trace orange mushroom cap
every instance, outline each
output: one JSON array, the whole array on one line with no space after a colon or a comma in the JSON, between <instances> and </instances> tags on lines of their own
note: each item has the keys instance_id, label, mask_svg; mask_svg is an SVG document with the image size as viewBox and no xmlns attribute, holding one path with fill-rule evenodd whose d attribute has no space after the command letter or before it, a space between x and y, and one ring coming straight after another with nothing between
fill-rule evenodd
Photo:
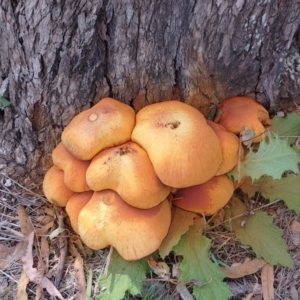
<instances>
[{"instance_id":1,"label":"orange mushroom cap","mask_svg":"<svg viewBox=\"0 0 300 300\"><path fill-rule=\"evenodd\" d=\"M223 160L218 171L215 175L216 176L224 174L228 172L234 168L238 162L241 155L242 158L242 153L243 149L244 148L240 147L240 142L238 137L234 134L228 131L221 125L212 121L208 120L207 119L207 124L212 128L218 137L220 141L222 146Z\"/></svg>"},{"instance_id":2,"label":"orange mushroom cap","mask_svg":"<svg viewBox=\"0 0 300 300\"><path fill-rule=\"evenodd\" d=\"M163 201L157 206L150 209L139 209L131 206L121 199L119 195L113 191L109 190L105 190L100 192L95 192L89 202L84 206L79 214L78 221L78 227L79 233L84 243L89 247L96 250L112 245L125 260L137 260L146 256L158 249L169 228L171 220L171 212L170 205L168 200Z\"/></svg>"},{"instance_id":3,"label":"orange mushroom cap","mask_svg":"<svg viewBox=\"0 0 300 300\"><path fill-rule=\"evenodd\" d=\"M157 103L144 107L137 113L136 120L136 125L133 130L131 139L140 145L146 150L158 176L163 183L174 188L181 188L202 183L208 180L216 174L222 162L222 150L220 142L214 131L208 126L204 117L197 109L184 103L177 101L168 101Z\"/></svg>"},{"instance_id":4,"label":"orange mushroom cap","mask_svg":"<svg viewBox=\"0 0 300 300\"><path fill-rule=\"evenodd\" d=\"M131 107L111 98L104 98L91 108L84 111L75 116L64 130L62 133L62 141L68 151L78 159L89 160L94 157L97 153L106 148L115 146L126 142L130 140L131 133L135 123L135 112Z\"/></svg>"},{"instance_id":5,"label":"orange mushroom cap","mask_svg":"<svg viewBox=\"0 0 300 300\"><path fill-rule=\"evenodd\" d=\"M87 169L90 164L90 161L86 161L80 160L74 157L66 148L62 143L59 143L52 153L52 159L55 166L64 171L64 182L68 188L75 192L82 192L90 190L89 186L87 185L85 177Z\"/></svg>"},{"instance_id":6,"label":"orange mushroom cap","mask_svg":"<svg viewBox=\"0 0 300 300\"><path fill-rule=\"evenodd\" d=\"M208 181L202 184L178 190L174 196L172 204L186 210L194 212L203 214L208 216L215 214L219 210L226 205L232 196L234 191L234 186L232 181L225 175L220 175L212 178Z\"/></svg>"},{"instance_id":7,"label":"orange mushroom cap","mask_svg":"<svg viewBox=\"0 0 300 300\"><path fill-rule=\"evenodd\" d=\"M79 214L82 209L88 202L91 198L94 192L92 191L85 191L87 192L79 193L75 193L69 200L66 205L66 211L69 217L71 225L74 230L77 234L79 233L78 228L78 218Z\"/></svg>"},{"instance_id":8,"label":"orange mushroom cap","mask_svg":"<svg viewBox=\"0 0 300 300\"><path fill-rule=\"evenodd\" d=\"M52 166L46 173L44 177L43 184L43 188L44 194L48 201L52 203L57 206L64 207L67 203L69 199L73 196L74 192L67 187L64 182L64 172L56 167L57 166Z\"/></svg>"},{"instance_id":9,"label":"orange mushroom cap","mask_svg":"<svg viewBox=\"0 0 300 300\"><path fill-rule=\"evenodd\" d=\"M156 174L148 156L145 150L135 143L133 142L127 142L127 143L111 148L102 151L94 157L86 173L86 179L91 189L95 191L100 191L106 189L111 189L117 192L125 202L135 207L144 209L156 206L166 198L170 192L171 188L162 183Z\"/></svg>"},{"instance_id":10,"label":"orange mushroom cap","mask_svg":"<svg viewBox=\"0 0 300 300\"><path fill-rule=\"evenodd\" d=\"M219 112L218 113L218 123L225 127L229 131L236 134L240 134L241 132L246 133L245 140L251 139L253 143L260 142L263 137L264 133L267 134L264 126L271 125L271 120L269 117L268 111L262 106L250 98L244 97L234 97L223 101L223 102L218 105Z\"/></svg>"}]
</instances>

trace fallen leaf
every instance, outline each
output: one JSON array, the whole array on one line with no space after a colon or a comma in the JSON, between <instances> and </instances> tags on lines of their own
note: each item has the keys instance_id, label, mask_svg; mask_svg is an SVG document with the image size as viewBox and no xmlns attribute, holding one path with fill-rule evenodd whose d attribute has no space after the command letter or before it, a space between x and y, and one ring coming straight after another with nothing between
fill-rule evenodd
<instances>
[{"instance_id":1,"label":"fallen leaf","mask_svg":"<svg viewBox=\"0 0 300 300\"><path fill-rule=\"evenodd\" d=\"M283 232L275 224L274 226L272 217L268 216L266 212L260 211L256 211L254 215L247 216L247 207L243 202L236 197L232 197L230 207L225 209L225 216L228 221L231 228L235 233L237 238L242 242L242 244L251 246L257 257L262 258L267 262L273 265L280 264L284 266L291 267L293 266L293 261L287 250L287 246L285 241L282 237Z\"/></svg>"},{"instance_id":2,"label":"fallen leaf","mask_svg":"<svg viewBox=\"0 0 300 300\"><path fill-rule=\"evenodd\" d=\"M164 239L161 244L159 248L159 253L162 258L163 258L168 255L174 246L177 245L182 235L188 231L190 225L192 225L197 214L193 213L194 212L189 212L180 208L173 206L172 211L172 219L167 236Z\"/></svg>"},{"instance_id":3,"label":"fallen leaf","mask_svg":"<svg viewBox=\"0 0 300 300\"><path fill-rule=\"evenodd\" d=\"M250 178L245 178L240 188L251 197L255 196L256 192L259 192L265 199L269 199L270 203L281 198L285 202L289 209L295 210L296 213L300 213L299 192L300 194L300 178L294 174L287 174L287 176L278 180L274 180L271 176L265 176L253 182Z\"/></svg>"},{"instance_id":4,"label":"fallen leaf","mask_svg":"<svg viewBox=\"0 0 300 300\"><path fill-rule=\"evenodd\" d=\"M297 154L289 145L286 140L281 140L278 136L269 134L268 140L265 139L260 142L259 147L257 151L255 151L250 147L249 151L242 162L239 164L231 171L228 174L236 180L241 181L245 176L249 176L254 180L258 179L265 175L273 177L275 179L280 179L285 171L289 171L298 172L298 168L299 158Z\"/></svg>"},{"instance_id":5,"label":"fallen leaf","mask_svg":"<svg viewBox=\"0 0 300 300\"><path fill-rule=\"evenodd\" d=\"M263 295L263 299L266 300L272 300L276 299L274 297L274 271L273 266L269 265L271 264L266 264L262 269L261 276Z\"/></svg>"},{"instance_id":6,"label":"fallen leaf","mask_svg":"<svg viewBox=\"0 0 300 300\"><path fill-rule=\"evenodd\" d=\"M22 206L18 206L18 216L21 228L21 230L22 234L26 237L27 236L33 231L34 231L34 228L30 219L24 207Z\"/></svg>"},{"instance_id":7,"label":"fallen leaf","mask_svg":"<svg viewBox=\"0 0 300 300\"><path fill-rule=\"evenodd\" d=\"M193 294L196 299L216 299L221 300L229 299L232 295L227 285L223 281L225 274L219 269L218 265L211 261L208 254L211 247L211 242L209 239L202 235L203 229L205 224L203 218L198 217L194 219L194 223L185 234L181 237L180 241L173 249L176 255L184 256L180 264L180 281L187 283L189 282L193 283Z\"/></svg>"},{"instance_id":8,"label":"fallen leaf","mask_svg":"<svg viewBox=\"0 0 300 300\"><path fill-rule=\"evenodd\" d=\"M300 121L299 123L300 118L298 114L296 112L292 112L285 117L283 118L279 116L275 116L272 120L272 124L269 130L279 135L279 136L287 139L289 144L293 143L299 134L300 130Z\"/></svg>"},{"instance_id":9,"label":"fallen leaf","mask_svg":"<svg viewBox=\"0 0 300 300\"><path fill-rule=\"evenodd\" d=\"M48 291L48 292L51 296L55 296L62 300L64 300L64 299L60 293L49 279L42 274L35 268L33 268L33 259L32 250L34 238L34 231L32 231L28 236L26 240L26 247L24 256L22 258L23 265L23 269L30 281L34 282L35 284L40 285Z\"/></svg>"},{"instance_id":10,"label":"fallen leaf","mask_svg":"<svg viewBox=\"0 0 300 300\"><path fill-rule=\"evenodd\" d=\"M143 282L146 278L146 274L149 270L145 258L137 261L127 261L122 258L117 252L113 250L108 274L106 276L102 272L100 275L100 279L99 284L101 292L100 293L100 299L111 299L116 300L123 299L126 292L130 293L133 296L139 294L141 294L143 286Z\"/></svg>"},{"instance_id":11,"label":"fallen leaf","mask_svg":"<svg viewBox=\"0 0 300 300\"><path fill-rule=\"evenodd\" d=\"M28 296L26 290L27 284L29 283L29 279L27 275L23 269L20 279L18 283L17 294L17 299L20 300L27 300L28 298Z\"/></svg>"},{"instance_id":12,"label":"fallen leaf","mask_svg":"<svg viewBox=\"0 0 300 300\"><path fill-rule=\"evenodd\" d=\"M226 277L231 278L239 278L243 277L247 275L253 274L255 273L263 267L266 263L263 259L256 258L251 260L247 258L244 262L228 268L229 267L221 267L221 269L226 275Z\"/></svg>"}]
</instances>

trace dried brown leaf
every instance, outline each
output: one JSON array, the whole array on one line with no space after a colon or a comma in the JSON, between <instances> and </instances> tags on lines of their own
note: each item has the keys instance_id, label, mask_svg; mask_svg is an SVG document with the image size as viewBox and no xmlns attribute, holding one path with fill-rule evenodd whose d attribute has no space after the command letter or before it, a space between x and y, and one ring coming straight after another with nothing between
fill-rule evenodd
<instances>
[{"instance_id":1,"label":"dried brown leaf","mask_svg":"<svg viewBox=\"0 0 300 300\"><path fill-rule=\"evenodd\" d=\"M186 211L177 207L173 206L172 211L172 219L168 234L167 235L162 242L160 247L159 248L159 253L162 258L163 258L169 254L173 247L173 246L177 245L181 237L184 233L186 233L189 228L193 223L194 219L197 215L196 213Z\"/></svg>"},{"instance_id":2,"label":"dried brown leaf","mask_svg":"<svg viewBox=\"0 0 300 300\"><path fill-rule=\"evenodd\" d=\"M252 260L248 259L247 259L242 263L234 265L228 268L229 267L221 267L221 270L225 273L227 277L232 278L239 278L243 277L247 275L253 274L255 273L263 267L266 263L263 259L256 258Z\"/></svg>"},{"instance_id":3,"label":"dried brown leaf","mask_svg":"<svg viewBox=\"0 0 300 300\"><path fill-rule=\"evenodd\" d=\"M18 215L21 228L22 235L23 234L26 238L33 230L34 232L34 228L30 219L24 207L22 206L18 206Z\"/></svg>"},{"instance_id":4,"label":"dried brown leaf","mask_svg":"<svg viewBox=\"0 0 300 300\"><path fill-rule=\"evenodd\" d=\"M261 276L263 295L263 299L266 300L273 300L275 299L274 292L274 271L273 266L269 265L271 264L266 264L262 269Z\"/></svg>"},{"instance_id":5,"label":"dried brown leaf","mask_svg":"<svg viewBox=\"0 0 300 300\"><path fill-rule=\"evenodd\" d=\"M33 232L28 235L28 237L26 240L26 250L24 255L22 258L23 265L23 269L30 281L34 282L35 284L39 285L47 290L50 295L58 297L60 299L64 300L64 299L60 293L49 279L46 277L35 268L33 268L33 260L32 249L34 238L34 232Z\"/></svg>"},{"instance_id":6,"label":"dried brown leaf","mask_svg":"<svg viewBox=\"0 0 300 300\"><path fill-rule=\"evenodd\" d=\"M26 290L27 284L29 283L29 279L27 275L23 269L20 279L18 283L17 295L17 299L20 300L27 300L28 298L28 296Z\"/></svg>"}]
</instances>

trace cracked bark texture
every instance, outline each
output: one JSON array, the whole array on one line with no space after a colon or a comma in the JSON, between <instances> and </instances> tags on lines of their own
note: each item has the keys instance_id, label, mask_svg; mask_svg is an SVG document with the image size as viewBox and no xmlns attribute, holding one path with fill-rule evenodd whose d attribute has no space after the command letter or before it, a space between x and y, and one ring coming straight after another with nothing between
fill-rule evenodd
<instances>
[{"instance_id":1,"label":"cracked bark texture","mask_svg":"<svg viewBox=\"0 0 300 300\"><path fill-rule=\"evenodd\" d=\"M43 175L51 163L50 153L60 140L61 132L75 114L91 106L105 96L111 96L138 109L151 103L177 98L196 107L207 115L212 114L216 104L229 97L239 95L251 96L268 108L274 109L284 102L299 104L300 84L300 2L295 0L262 0L258 1L244 0L231 1L213 0L176 1L172 0L153 1L139 0L90 0L25 1L2 0L0 6L0 93L10 101L11 105L0 112L0 171L14 178L39 185Z\"/></svg>"}]
</instances>

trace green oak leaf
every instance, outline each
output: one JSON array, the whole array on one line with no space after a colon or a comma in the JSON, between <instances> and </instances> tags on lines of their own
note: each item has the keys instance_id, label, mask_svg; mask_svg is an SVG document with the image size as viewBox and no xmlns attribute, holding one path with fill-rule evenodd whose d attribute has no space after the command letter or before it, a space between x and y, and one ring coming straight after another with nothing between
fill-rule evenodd
<instances>
[{"instance_id":1,"label":"green oak leaf","mask_svg":"<svg viewBox=\"0 0 300 300\"><path fill-rule=\"evenodd\" d=\"M98 299L112 300L116 300L123 299L126 292L130 293L132 295L137 295L142 292L143 280L145 280L148 269L147 261L144 259L136 261L126 261L114 250L112 254L110 262L108 275L106 277L104 274L100 275L99 283L101 291L100 295Z\"/></svg>"},{"instance_id":2,"label":"green oak leaf","mask_svg":"<svg viewBox=\"0 0 300 300\"><path fill-rule=\"evenodd\" d=\"M173 249L176 255L182 255L183 259L180 265L181 274L179 279L184 283L199 282L203 284L199 286L193 285L193 294L197 300L204 300L211 299L226 300L230 298L232 294L227 286L223 281L225 274L221 272L217 264L213 263L209 258L208 254L211 244L210 240L202 235L203 221L200 217L197 217L194 224L189 229L185 235L183 235L180 241Z\"/></svg>"},{"instance_id":3,"label":"green oak leaf","mask_svg":"<svg viewBox=\"0 0 300 300\"><path fill-rule=\"evenodd\" d=\"M292 174L288 174L286 177L276 180L275 181L272 177L266 176L252 182L251 180L245 180L240 187L249 197L253 197L258 191L263 197L271 202L280 199L284 201L289 209L293 210L299 214L300 212L300 203L299 199L300 191L300 176Z\"/></svg>"},{"instance_id":4,"label":"green oak leaf","mask_svg":"<svg viewBox=\"0 0 300 300\"><path fill-rule=\"evenodd\" d=\"M300 161L298 154L290 147L286 140L281 140L278 136L270 134L268 138L268 141L264 140L260 143L258 150L255 153L251 147L250 150L243 161L236 166L228 175L238 181L245 177L251 177L252 180L256 180L265 175L273 177L275 179L280 179L283 173L286 171L298 172L298 164Z\"/></svg>"},{"instance_id":5,"label":"green oak leaf","mask_svg":"<svg viewBox=\"0 0 300 300\"><path fill-rule=\"evenodd\" d=\"M293 262L287 251L287 245L282 237L283 231L273 224L272 217L265 212L261 211L256 211L252 216L246 216L247 208L245 204L234 196L231 201L230 207L225 210L225 218L230 222L229 225L235 233L237 237L242 243L242 244L251 246L258 258L262 258L270 264L272 265L281 264L282 266L291 267L293 266Z\"/></svg>"},{"instance_id":6,"label":"green oak leaf","mask_svg":"<svg viewBox=\"0 0 300 300\"><path fill-rule=\"evenodd\" d=\"M294 112L289 114L285 117L284 118L276 116L272 119L272 124L268 131L270 131L276 134L280 137L284 137L288 140L288 144L291 144L295 142L296 138L300 136L300 116L296 113Z\"/></svg>"}]
</instances>

